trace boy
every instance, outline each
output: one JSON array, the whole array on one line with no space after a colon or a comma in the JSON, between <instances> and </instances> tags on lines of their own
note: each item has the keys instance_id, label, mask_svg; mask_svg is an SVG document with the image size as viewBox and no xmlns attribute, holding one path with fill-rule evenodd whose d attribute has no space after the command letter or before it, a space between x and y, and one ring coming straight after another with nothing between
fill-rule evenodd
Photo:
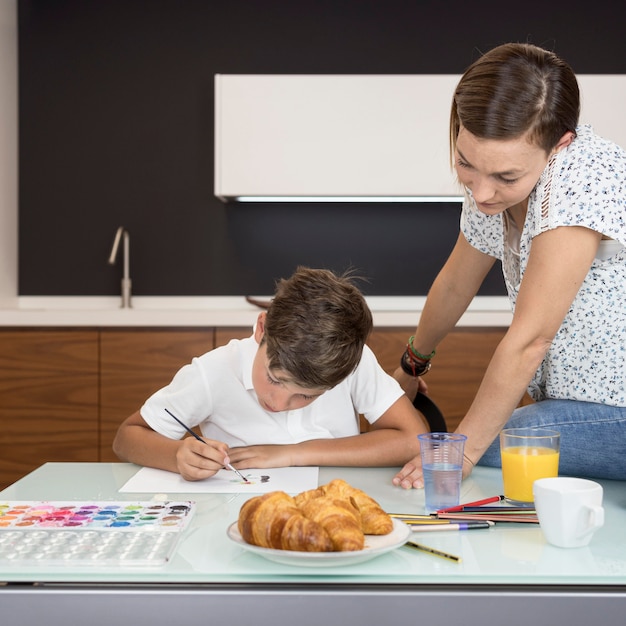
<instances>
[{"instance_id":1,"label":"boy","mask_svg":"<svg viewBox=\"0 0 626 626\"><path fill-rule=\"evenodd\" d=\"M251 338L236 340L194 359L177 373L169 385L153 394L143 406L121 424L112 447L121 460L181 473L186 480L199 480L212 476L230 462L238 469L313 465L372 466L400 466L419 452L417 435L428 430L397 382L383 371L365 342L373 326L371 313L362 295L347 276L339 277L327 270L299 267L291 278L279 281L276 293L267 311L260 313ZM166 411L178 417L187 427L200 427L204 442L185 436L185 430ZM359 435L359 413L370 422L369 432Z\"/></svg>"}]
</instances>

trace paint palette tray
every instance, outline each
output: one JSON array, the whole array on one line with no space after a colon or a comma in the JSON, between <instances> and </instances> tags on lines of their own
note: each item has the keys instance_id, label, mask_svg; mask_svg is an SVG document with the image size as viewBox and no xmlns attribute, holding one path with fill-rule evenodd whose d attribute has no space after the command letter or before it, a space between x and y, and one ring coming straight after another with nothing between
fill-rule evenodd
<instances>
[{"instance_id":1,"label":"paint palette tray","mask_svg":"<svg viewBox=\"0 0 626 626\"><path fill-rule=\"evenodd\" d=\"M88 502L66 501L0 501L0 566L47 566L72 565L151 567L164 565L172 558L183 530L187 527L195 509L195 503L190 501L140 502L120 501Z\"/></svg>"}]
</instances>

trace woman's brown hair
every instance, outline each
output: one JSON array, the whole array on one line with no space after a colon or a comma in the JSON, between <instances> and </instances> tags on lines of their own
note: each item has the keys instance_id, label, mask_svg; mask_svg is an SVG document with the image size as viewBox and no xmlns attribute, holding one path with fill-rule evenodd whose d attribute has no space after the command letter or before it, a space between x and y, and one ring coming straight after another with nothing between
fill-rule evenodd
<instances>
[{"instance_id":1,"label":"woman's brown hair","mask_svg":"<svg viewBox=\"0 0 626 626\"><path fill-rule=\"evenodd\" d=\"M486 53L471 65L462 76L455 91L450 115L450 148L453 156L461 125L476 137L486 139L514 139L527 134L530 141L541 148L548 154L555 147L562 136L569 131L575 133L580 113L580 100L578 83L572 68L554 53L531 44L509 43L497 47Z\"/></svg>"}]
</instances>

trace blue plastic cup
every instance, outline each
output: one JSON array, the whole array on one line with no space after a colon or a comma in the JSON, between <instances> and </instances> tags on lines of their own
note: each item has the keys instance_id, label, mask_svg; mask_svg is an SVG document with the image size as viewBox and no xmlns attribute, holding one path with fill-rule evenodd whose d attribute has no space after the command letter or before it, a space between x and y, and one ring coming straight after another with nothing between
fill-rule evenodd
<instances>
[{"instance_id":1,"label":"blue plastic cup","mask_svg":"<svg viewBox=\"0 0 626 626\"><path fill-rule=\"evenodd\" d=\"M462 479L462 474L464 447L467 437L461 434L432 432L418 435L420 445L425 497L425 511L429 513L458 505L460 501L460 490Z\"/></svg>"}]
</instances>

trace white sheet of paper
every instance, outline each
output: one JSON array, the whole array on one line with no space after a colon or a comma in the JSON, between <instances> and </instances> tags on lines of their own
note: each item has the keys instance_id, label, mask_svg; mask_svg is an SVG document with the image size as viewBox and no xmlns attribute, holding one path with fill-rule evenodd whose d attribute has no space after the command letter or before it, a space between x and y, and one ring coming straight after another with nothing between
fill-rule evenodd
<instances>
[{"instance_id":1,"label":"white sheet of paper","mask_svg":"<svg viewBox=\"0 0 626 626\"><path fill-rule=\"evenodd\" d=\"M319 467L295 467L241 470L243 474L250 483L245 483L231 470L220 470L213 476L207 479L199 481L186 481L179 474L163 470L143 467L119 489L120 493L252 493L264 493L280 490L290 494L296 494L309 489L318 488Z\"/></svg>"}]
</instances>

